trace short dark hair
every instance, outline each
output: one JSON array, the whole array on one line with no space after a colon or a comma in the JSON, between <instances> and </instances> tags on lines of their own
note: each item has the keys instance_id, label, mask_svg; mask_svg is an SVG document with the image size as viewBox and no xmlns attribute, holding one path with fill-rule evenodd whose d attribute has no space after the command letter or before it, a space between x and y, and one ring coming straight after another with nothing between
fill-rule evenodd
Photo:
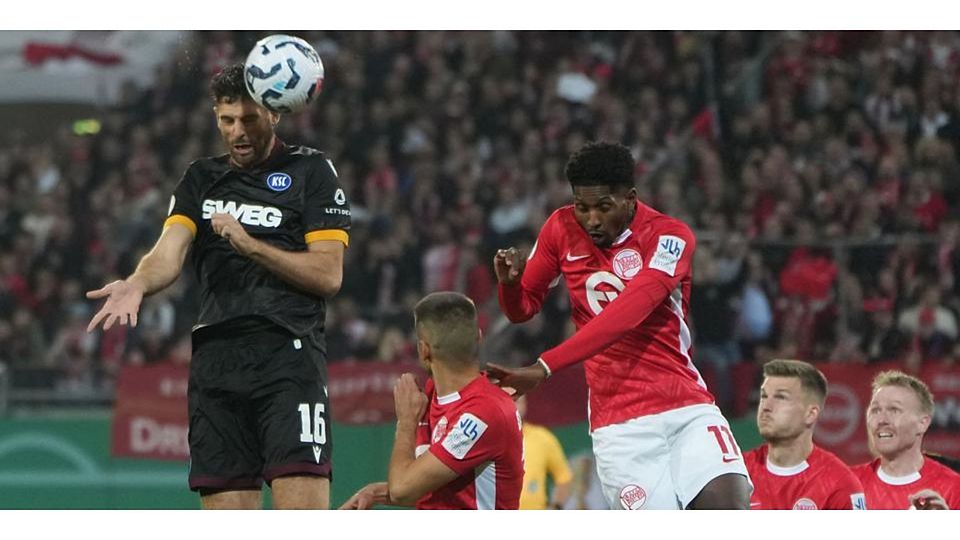
<instances>
[{"instance_id":1,"label":"short dark hair","mask_svg":"<svg viewBox=\"0 0 960 540\"><path fill-rule=\"evenodd\" d=\"M479 330L476 307L472 300L462 294L454 292L435 292L428 295L418 302L414 308L415 322L417 329L422 331L423 338L430 344L438 358L462 363L476 362L479 342Z\"/></svg>"},{"instance_id":2,"label":"short dark hair","mask_svg":"<svg viewBox=\"0 0 960 540\"><path fill-rule=\"evenodd\" d=\"M821 371L811 364L803 361L776 359L763 365L763 377L790 377L799 379L802 389L814 397L821 407L824 406L827 390L827 380Z\"/></svg>"},{"instance_id":3,"label":"short dark hair","mask_svg":"<svg viewBox=\"0 0 960 540\"><path fill-rule=\"evenodd\" d=\"M572 186L603 186L633 188L634 184L634 176L635 162L629 149L622 144L599 141L595 141L586 144L579 150L571 155L565 167L565 176Z\"/></svg>"},{"instance_id":4,"label":"short dark hair","mask_svg":"<svg viewBox=\"0 0 960 540\"><path fill-rule=\"evenodd\" d=\"M213 100L217 103L223 102L232 103L244 99L249 99L249 95L246 88L244 78L244 64L240 63L235 63L226 67L212 78L210 85L210 93Z\"/></svg>"}]
</instances>

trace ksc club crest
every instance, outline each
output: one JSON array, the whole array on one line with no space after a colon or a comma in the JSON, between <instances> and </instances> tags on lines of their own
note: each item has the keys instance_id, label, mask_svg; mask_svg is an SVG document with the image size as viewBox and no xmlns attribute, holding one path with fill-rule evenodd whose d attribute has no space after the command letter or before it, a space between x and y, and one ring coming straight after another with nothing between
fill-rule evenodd
<instances>
[{"instance_id":1,"label":"ksc club crest","mask_svg":"<svg viewBox=\"0 0 960 540\"><path fill-rule=\"evenodd\" d=\"M614 256L612 264L615 274L622 279L629 280L636 276L638 272L642 269L642 260L640 255L635 249L625 249L620 251Z\"/></svg>"}]
</instances>

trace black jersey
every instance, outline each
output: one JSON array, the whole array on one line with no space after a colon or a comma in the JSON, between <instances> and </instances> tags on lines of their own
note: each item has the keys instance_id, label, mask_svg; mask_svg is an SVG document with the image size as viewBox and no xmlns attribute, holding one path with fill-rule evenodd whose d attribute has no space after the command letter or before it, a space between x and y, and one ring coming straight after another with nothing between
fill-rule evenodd
<instances>
[{"instance_id":1,"label":"black jersey","mask_svg":"<svg viewBox=\"0 0 960 540\"><path fill-rule=\"evenodd\" d=\"M264 317L296 335L307 335L324 329L325 300L295 287L252 260L236 252L229 242L213 232L210 221L214 213L229 213L238 220L252 237L287 251L306 251L308 243L318 240L340 240L347 246L350 223L350 208L332 163L322 152L303 146L287 146L278 142L267 161L253 170L238 169L230 166L228 155L197 160L189 166L174 192L165 225L181 222L195 233L191 261L201 287L200 313L195 329L243 317Z\"/></svg>"}]
</instances>

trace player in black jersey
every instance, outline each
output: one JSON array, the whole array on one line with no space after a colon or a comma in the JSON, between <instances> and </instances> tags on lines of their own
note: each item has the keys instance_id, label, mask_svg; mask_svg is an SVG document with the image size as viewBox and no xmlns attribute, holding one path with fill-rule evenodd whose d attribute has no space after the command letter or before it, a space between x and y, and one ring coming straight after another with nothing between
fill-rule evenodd
<instances>
[{"instance_id":1,"label":"player in black jersey","mask_svg":"<svg viewBox=\"0 0 960 540\"><path fill-rule=\"evenodd\" d=\"M129 277L87 293L88 298L107 300L88 325L88 332L101 325L105 331L115 324L135 326L142 298L166 288L178 278L188 251L201 287L200 315L194 330L189 393L190 488L200 492L203 508L260 508L262 481L270 483L275 508L328 508L331 448L324 337L325 299L339 291L350 222L350 208L331 161L319 151L301 146L287 146L274 135L279 116L253 103L244 88L242 63L230 66L211 80L217 125L229 153L190 164L174 192L160 238Z\"/></svg>"}]
</instances>

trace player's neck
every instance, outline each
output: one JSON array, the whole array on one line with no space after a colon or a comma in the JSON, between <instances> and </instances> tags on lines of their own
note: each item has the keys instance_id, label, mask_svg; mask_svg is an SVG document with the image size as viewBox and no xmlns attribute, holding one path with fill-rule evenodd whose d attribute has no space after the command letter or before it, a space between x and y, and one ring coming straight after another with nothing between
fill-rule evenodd
<instances>
[{"instance_id":1,"label":"player's neck","mask_svg":"<svg viewBox=\"0 0 960 540\"><path fill-rule=\"evenodd\" d=\"M893 456L881 456L880 467L886 474L897 477L912 474L920 471L924 463L924 459L919 444Z\"/></svg>"},{"instance_id":2,"label":"player's neck","mask_svg":"<svg viewBox=\"0 0 960 540\"><path fill-rule=\"evenodd\" d=\"M793 439L776 441L767 443L769 448L768 452L767 461L778 467L792 467L800 464L806 460L813 451L812 433L805 433Z\"/></svg>"},{"instance_id":3,"label":"player's neck","mask_svg":"<svg viewBox=\"0 0 960 540\"><path fill-rule=\"evenodd\" d=\"M433 377L437 396L446 396L452 394L461 390L480 375L479 368L467 369L454 369L434 363L432 367Z\"/></svg>"}]
</instances>

